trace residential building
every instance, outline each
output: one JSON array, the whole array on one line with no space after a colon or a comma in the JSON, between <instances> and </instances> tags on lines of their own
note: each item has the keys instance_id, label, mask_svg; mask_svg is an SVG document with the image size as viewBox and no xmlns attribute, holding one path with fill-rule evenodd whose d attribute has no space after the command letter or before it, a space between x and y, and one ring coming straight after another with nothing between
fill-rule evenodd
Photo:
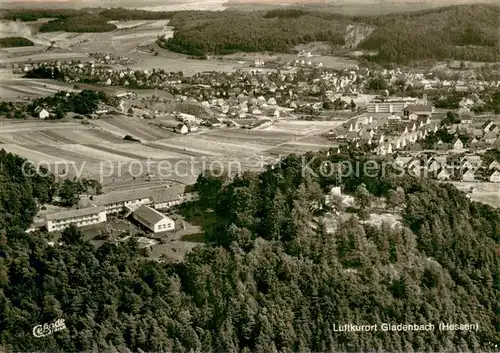
<instances>
[{"instance_id":1,"label":"residential building","mask_svg":"<svg viewBox=\"0 0 500 353\"><path fill-rule=\"evenodd\" d=\"M46 227L49 232L63 230L72 224L78 227L106 222L106 212L104 207L95 207L91 206L91 207L77 209L58 212L46 215L45 219L46 223Z\"/></svg>"},{"instance_id":2,"label":"residential building","mask_svg":"<svg viewBox=\"0 0 500 353\"><path fill-rule=\"evenodd\" d=\"M438 180L445 181L450 180L451 176L451 175L446 168L442 168L440 172L438 173L437 178Z\"/></svg>"},{"instance_id":3,"label":"residential building","mask_svg":"<svg viewBox=\"0 0 500 353\"><path fill-rule=\"evenodd\" d=\"M411 120L416 120L420 117L432 117L432 113L434 112L434 109L432 105L428 105L412 104L414 105L410 105L406 106L403 110L403 113L405 117Z\"/></svg>"},{"instance_id":4,"label":"residential building","mask_svg":"<svg viewBox=\"0 0 500 353\"><path fill-rule=\"evenodd\" d=\"M174 230L175 228L175 222L170 218L164 215L158 211L146 205L143 205L138 208L132 213L132 217L137 221L154 233L157 233Z\"/></svg>"},{"instance_id":5,"label":"residential building","mask_svg":"<svg viewBox=\"0 0 500 353\"><path fill-rule=\"evenodd\" d=\"M175 185L177 186L150 188L146 188L113 192L87 198L82 198L79 203L80 208L92 206L103 206L108 214L120 213L126 209L134 210L143 205L148 205L160 210L184 203L184 202L196 200L198 196L194 189L193 185Z\"/></svg>"},{"instance_id":6,"label":"residential building","mask_svg":"<svg viewBox=\"0 0 500 353\"><path fill-rule=\"evenodd\" d=\"M189 131L189 127L185 124L179 124L175 129L176 132L182 134L187 134Z\"/></svg>"},{"instance_id":7,"label":"residential building","mask_svg":"<svg viewBox=\"0 0 500 353\"><path fill-rule=\"evenodd\" d=\"M182 185L177 186L173 186L168 188L160 188L151 190L151 198L153 201L154 208L158 210L168 209L168 208L187 202L196 200L198 196L191 185L186 186Z\"/></svg>"},{"instance_id":8,"label":"residential building","mask_svg":"<svg viewBox=\"0 0 500 353\"><path fill-rule=\"evenodd\" d=\"M452 143L452 148L455 149L463 149L464 147L463 143L462 142L459 138L455 138L453 142Z\"/></svg>"},{"instance_id":9,"label":"residential building","mask_svg":"<svg viewBox=\"0 0 500 353\"><path fill-rule=\"evenodd\" d=\"M500 183L500 171L496 170L489 176L489 181L492 182L496 183Z\"/></svg>"},{"instance_id":10,"label":"residential building","mask_svg":"<svg viewBox=\"0 0 500 353\"><path fill-rule=\"evenodd\" d=\"M367 104L367 112L376 113L397 113L402 112L406 105L407 105L407 101L403 100L391 100L385 101L377 100L373 100Z\"/></svg>"},{"instance_id":11,"label":"residential building","mask_svg":"<svg viewBox=\"0 0 500 353\"><path fill-rule=\"evenodd\" d=\"M49 117L50 117L50 113L45 109L44 108L39 106L40 107L36 107L34 112L38 115L39 118L43 120Z\"/></svg>"},{"instance_id":12,"label":"residential building","mask_svg":"<svg viewBox=\"0 0 500 353\"><path fill-rule=\"evenodd\" d=\"M485 143L489 144L493 144L496 140L498 137L496 133L492 131L489 131L485 133L482 139Z\"/></svg>"},{"instance_id":13,"label":"residential building","mask_svg":"<svg viewBox=\"0 0 500 353\"><path fill-rule=\"evenodd\" d=\"M473 169L469 169L464 173L462 175L462 181L467 182L471 182L477 180L475 179L475 175L476 171Z\"/></svg>"},{"instance_id":14,"label":"residential building","mask_svg":"<svg viewBox=\"0 0 500 353\"><path fill-rule=\"evenodd\" d=\"M106 193L102 195L92 196L89 198L85 198L80 201L79 205L86 208L88 205L103 206L108 214L120 213L127 207L134 209L145 204L151 204L152 202L149 189L137 189L135 190L129 190Z\"/></svg>"},{"instance_id":15,"label":"residential building","mask_svg":"<svg viewBox=\"0 0 500 353\"><path fill-rule=\"evenodd\" d=\"M493 169L498 170L500 170L500 163L495 160L496 161L491 162L488 168L491 170Z\"/></svg>"}]
</instances>

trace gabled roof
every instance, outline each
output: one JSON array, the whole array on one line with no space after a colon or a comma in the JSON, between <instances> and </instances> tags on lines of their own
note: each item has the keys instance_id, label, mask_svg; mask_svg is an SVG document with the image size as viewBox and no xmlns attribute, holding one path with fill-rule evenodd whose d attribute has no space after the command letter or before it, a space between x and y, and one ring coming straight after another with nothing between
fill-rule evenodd
<instances>
[{"instance_id":1,"label":"gabled roof","mask_svg":"<svg viewBox=\"0 0 500 353\"><path fill-rule=\"evenodd\" d=\"M423 111L431 113L432 111L432 106L430 105L422 105L416 104L414 105L408 105L405 109L404 107L404 111L413 112L421 112Z\"/></svg>"},{"instance_id":2,"label":"gabled roof","mask_svg":"<svg viewBox=\"0 0 500 353\"><path fill-rule=\"evenodd\" d=\"M139 207L134 211L133 210L133 214L137 216L141 219L146 221L151 224L156 224L161 221L165 219L166 219L170 220L171 219L161 213L152 208L145 205L143 205Z\"/></svg>"},{"instance_id":3,"label":"gabled roof","mask_svg":"<svg viewBox=\"0 0 500 353\"><path fill-rule=\"evenodd\" d=\"M484 134L483 139L495 139L497 138L497 134L496 133L492 131L489 131Z\"/></svg>"}]
</instances>

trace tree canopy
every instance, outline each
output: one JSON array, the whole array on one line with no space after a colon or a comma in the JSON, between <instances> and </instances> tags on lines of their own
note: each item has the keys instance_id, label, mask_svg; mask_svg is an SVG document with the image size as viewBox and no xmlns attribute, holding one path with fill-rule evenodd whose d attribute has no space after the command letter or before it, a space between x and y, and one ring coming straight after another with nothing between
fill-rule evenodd
<instances>
[{"instance_id":1,"label":"tree canopy","mask_svg":"<svg viewBox=\"0 0 500 353\"><path fill-rule=\"evenodd\" d=\"M109 242L97 248L82 240L78 229L70 228L63 232L60 245L49 246L43 234L24 234L40 202L50 199L53 182L50 177L25 178L20 171L24 159L0 151L2 185L0 191L0 344L7 351L110 351L241 352L344 351L495 351L492 343L499 341L499 307L500 265L499 261L500 212L488 206L470 201L454 187L408 177L401 178L386 170L378 175L353 175L340 179L334 175L321 176L318 169L324 161L347 161L365 163L362 159L341 155L311 154L306 157L311 173L302 173L302 158L291 156L258 174L246 173L233 179L224 179L208 174L199 180L198 191L207 195L205 203L197 207L212 207L216 220L205 229L211 243L196 248L181 265L147 260L133 238L119 245ZM353 194L361 184L374 197L387 197L395 189L404 200L402 215L403 227L395 228L359 223L355 217L339 221L336 229L329 229L314 206L327 205L324 192L341 181L345 192ZM333 329L333 324L438 323L479 323L480 331L382 332L338 332ZM42 338L32 336L33 326L58 319L64 317L67 329Z\"/></svg>"}]
</instances>

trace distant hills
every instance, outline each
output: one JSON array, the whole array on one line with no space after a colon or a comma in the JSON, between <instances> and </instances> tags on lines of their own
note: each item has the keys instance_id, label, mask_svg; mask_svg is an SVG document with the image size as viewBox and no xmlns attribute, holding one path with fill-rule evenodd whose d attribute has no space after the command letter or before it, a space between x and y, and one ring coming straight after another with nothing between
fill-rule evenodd
<instances>
[{"instance_id":1,"label":"distant hills","mask_svg":"<svg viewBox=\"0 0 500 353\"><path fill-rule=\"evenodd\" d=\"M153 12L120 8L83 10L67 9L42 10L38 9L4 11L3 18L30 21L44 17L58 17L39 29L46 32L60 31L77 32L103 32L115 30L115 26L107 23L111 20L135 20L170 19L175 31L173 38L157 40L159 45L170 50L194 56L221 55L239 52L291 52L296 45L313 42L325 42L331 44L336 55L354 51L362 51L377 54L366 56L367 60L383 63L409 64L424 61L460 60L493 62L500 61L499 44L500 6L488 4L477 4L441 7L409 12L401 10L397 13L380 13L380 6L374 6L376 12L366 5L366 12L372 14L355 15L329 8L318 8L308 3L312 7L285 7L255 11L205 11ZM363 34L352 39L353 30ZM395 5L389 4L387 10L394 10Z\"/></svg>"},{"instance_id":2,"label":"distant hills","mask_svg":"<svg viewBox=\"0 0 500 353\"><path fill-rule=\"evenodd\" d=\"M358 49L379 52L369 60L381 62L409 63L415 61L448 59L482 61L499 61L498 33L500 14L500 6L477 4L428 9L409 13L387 14L375 16L347 16L325 11L292 8L259 12L243 13L238 12L179 14L173 18L172 23L177 29L173 38L160 44L172 50L194 55L215 54L225 54L237 51L270 51L285 52L291 50L296 44L317 41L322 41L341 46L345 45L346 30L348 26L372 26L375 30L359 44Z\"/></svg>"}]
</instances>

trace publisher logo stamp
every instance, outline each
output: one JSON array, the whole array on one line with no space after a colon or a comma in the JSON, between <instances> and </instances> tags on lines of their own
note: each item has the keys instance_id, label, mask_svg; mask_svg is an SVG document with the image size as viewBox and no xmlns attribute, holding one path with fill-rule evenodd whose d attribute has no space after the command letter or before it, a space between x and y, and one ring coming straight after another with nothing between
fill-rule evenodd
<instances>
[{"instance_id":1,"label":"publisher logo stamp","mask_svg":"<svg viewBox=\"0 0 500 353\"><path fill-rule=\"evenodd\" d=\"M66 329L65 320L63 319L59 319L51 323L46 323L42 325L38 325L34 326L33 330L33 334L34 336L39 338L48 336L56 332Z\"/></svg>"}]
</instances>

